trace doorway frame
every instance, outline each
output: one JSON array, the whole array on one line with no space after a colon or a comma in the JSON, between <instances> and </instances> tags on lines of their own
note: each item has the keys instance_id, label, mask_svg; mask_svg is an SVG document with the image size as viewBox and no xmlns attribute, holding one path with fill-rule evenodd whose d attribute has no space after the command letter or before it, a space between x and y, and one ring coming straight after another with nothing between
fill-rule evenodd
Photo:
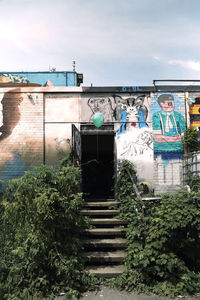
<instances>
[{"instance_id":1,"label":"doorway frame","mask_svg":"<svg viewBox=\"0 0 200 300\"><path fill-rule=\"evenodd\" d=\"M116 148L117 150L116 141L116 134L114 128L114 124L105 124L103 125L99 128L96 127L90 123L85 123L80 125L81 144L81 156L82 154L82 136L85 135L109 135L113 136L113 174L114 178L113 183L113 196L116 197L116 187L117 169L117 153Z\"/></svg>"}]
</instances>

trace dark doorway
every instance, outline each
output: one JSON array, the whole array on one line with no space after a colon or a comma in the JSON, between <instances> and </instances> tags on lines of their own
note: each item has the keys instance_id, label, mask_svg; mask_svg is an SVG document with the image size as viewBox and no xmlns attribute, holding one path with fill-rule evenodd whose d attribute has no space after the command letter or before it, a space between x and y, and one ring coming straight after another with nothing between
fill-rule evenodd
<instances>
[{"instance_id":1,"label":"dark doorway","mask_svg":"<svg viewBox=\"0 0 200 300\"><path fill-rule=\"evenodd\" d=\"M98 135L81 135L82 157L81 163L82 167L82 188L87 197L95 198L108 197L113 197L114 193L114 135L103 135L98 134Z\"/></svg>"}]
</instances>

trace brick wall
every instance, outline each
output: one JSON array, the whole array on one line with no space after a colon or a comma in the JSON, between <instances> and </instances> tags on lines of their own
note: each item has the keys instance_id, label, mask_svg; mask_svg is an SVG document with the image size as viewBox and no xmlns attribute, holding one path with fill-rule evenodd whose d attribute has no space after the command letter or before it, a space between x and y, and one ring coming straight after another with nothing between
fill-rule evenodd
<instances>
[{"instance_id":1,"label":"brick wall","mask_svg":"<svg viewBox=\"0 0 200 300\"><path fill-rule=\"evenodd\" d=\"M0 178L5 180L20 176L27 170L36 165L40 165L43 161L43 93L28 91L30 92L22 92L20 88L14 89L3 89L0 94L1 102L1 125L0 132L1 130L0 141Z\"/></svg>"}]
</instances>

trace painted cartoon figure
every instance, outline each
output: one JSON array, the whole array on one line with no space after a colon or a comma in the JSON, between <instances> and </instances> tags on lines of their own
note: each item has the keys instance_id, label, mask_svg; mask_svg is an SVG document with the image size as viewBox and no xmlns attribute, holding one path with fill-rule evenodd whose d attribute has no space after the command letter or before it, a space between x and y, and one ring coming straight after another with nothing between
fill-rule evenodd
<instances>
[{"instance_id":1,"label":"painted cartoon figure","mask_svg":"<svg viewBox=\"0 0 200 300\"><path fill-rule=\"evenodd\" d=\"M120 127L118 131L118 136L126 131L130 131L134 128L139 128L148 127L148 125L146 121L148 113L148 111L145 105L143 105L144 99L146 97L140 96L136 97L138 98L130 97L126 99L122 101L126 101L126 107L122 107L124 108L120 111L121 115L120 119L121 123ZM122 102L118 100L119 104L120 103ZM119 109L119 107L117 104L117 108Z\"/></svg>"},{"instance_id":2,"label":"painted cartoon figure","mask_svg":"<svg viewBox=\"0 0 200 300\"><path fill-rule=\"evenodd\" d=\"M143 105L144 99L145 98L139 97L135 98L128 98L127 101L127 123L127 130L131 129L133 127L140 127L138 128L148 127L146 120L148 113L147 107Z\"/></svg>"},{"instance_id":3,"label":"painted cartoon figure","mask_svg":"<svg viewBox=\"0 0 200 300\"><path fill-rule=\"evenodd\" d=\"M183 153L183 133L185 129L185 122L184 118L180 112L174 111L174 107L175 108L173 95L169 94L163 94L158 97L158 102L161 108L159 112L154 113L152 118L154 146L154 154L160 154L164 152L170 152Z\"/></svg>"}]
</instances>

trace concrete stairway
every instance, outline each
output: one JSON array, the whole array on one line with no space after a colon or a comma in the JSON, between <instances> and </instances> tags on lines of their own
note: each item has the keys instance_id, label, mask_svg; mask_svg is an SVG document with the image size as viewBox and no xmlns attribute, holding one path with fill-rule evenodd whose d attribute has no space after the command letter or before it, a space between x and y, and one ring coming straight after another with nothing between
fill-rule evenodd
<instances>
[{"instance_id":1,"label":"concrete stairway","mask_svg":"<svg viewBox=\"0 0 200 300\"><path fill-rule=\"evenodd\" d=\"M90 216L90 222L93 228L85 230L84 243L84 248L83 257L86 258L86 269L91 273L99 277L114 277L124 272L125 270L123 263L125 254L125 249L127 245L126 240L124 237L125 235L126 228L122 228L126 225L126 222L115 217L119 214L118 206L118 202L114 200L108 199L99 199L97 200L91 200L87 202L85 207L81 213L86 216Z\"/></svg>"}]
</instances>

